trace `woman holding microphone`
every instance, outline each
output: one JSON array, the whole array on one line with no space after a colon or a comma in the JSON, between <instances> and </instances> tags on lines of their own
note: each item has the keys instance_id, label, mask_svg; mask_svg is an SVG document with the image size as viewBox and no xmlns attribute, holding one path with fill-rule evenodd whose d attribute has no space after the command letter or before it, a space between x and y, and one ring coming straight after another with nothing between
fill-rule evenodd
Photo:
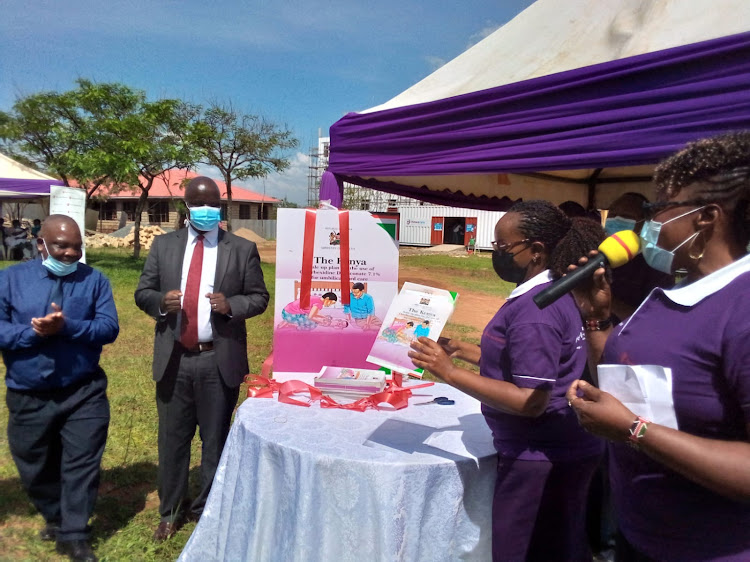
<instances>
[{"instance_id":1,"label":"woman holding microphone","mask_svg":"<svg viewBox=\"0 0 750 562\"><path fill-rule=\"evenodd\" d=\"M424 337L413 342L410 356L416 366L426 369L445 382L480 400L498 452L498 472L493 502L493 561L583 561L591 558L585 534L585 507L588 487L603 450L603 442L582 430L567 403L564 391L583 373L586 363L586 343L577 308L570 294L541 311L531 299L563 273L570 262L596 248L604 237L600 224L587 219L569 219L553 204L543 201L527 201L515 205L497 222L492 260L495 271L504 280L518 285L484 330L481 347L452 339L442 346ZM480 375L453 364L452 357L479 365Z\"/></svg>"},{"instance_id":2,"label":"woman holding microphone","mask_svg":"<svg viewBox=\"0 0 750 562\"><path fill-rule=\"evenodd\" d=\"M650 214L641 231L643 257L650 266L668 275L684 268L687 278L672 290L654 289L630 318L615 327L588 333L589 360L592 371L600 364L599 383L606 387L611 376L622 378L625 372L646 378L671 379L672 422L654 423L625 406L614 396L580 380L572 384L566 396L585 430L611 441L609 470L616 513L622 536L617 553L617 561L750 560L750 259L746 249L750 240L750 132L740 132L695 142L662 163L656 170L657 202L650 206ZM603 269L599 269L590 290L575 292L581 314L589 322L607 320L611 312L611 292Z\"/></svg>"}]
</instances>

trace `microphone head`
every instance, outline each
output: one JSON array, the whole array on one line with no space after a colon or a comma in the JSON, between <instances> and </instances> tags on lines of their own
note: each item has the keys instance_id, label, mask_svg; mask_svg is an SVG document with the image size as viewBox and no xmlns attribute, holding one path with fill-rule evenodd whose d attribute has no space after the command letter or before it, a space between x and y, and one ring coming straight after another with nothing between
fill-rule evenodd
<instances>
[{"instance_id":1,"label":"microphone head","mask_svg":"<svg viewBox=\"0 0 750 562\"><path fill-rule=\"evenodd\" d=\"M615 268L623 265L634 258L640 250L640 238L633 230L623 230L612 235L605 239L600 245L598 249L607 259L610 267Z\"/></svg>"}]
</instances>

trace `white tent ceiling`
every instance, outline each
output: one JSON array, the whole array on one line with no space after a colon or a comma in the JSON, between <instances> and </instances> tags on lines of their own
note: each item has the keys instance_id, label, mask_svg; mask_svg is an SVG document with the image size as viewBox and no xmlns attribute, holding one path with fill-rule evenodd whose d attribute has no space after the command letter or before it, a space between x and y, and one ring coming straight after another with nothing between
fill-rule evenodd
<instances>
[{"instance_id":1,"label":"white tent ceiling","mask_svg":"<svg viewBox=\"0 0 750 562\"><path fill-rule=\"evenodd\" d=\"M750 0L538 0L512 20L484 39L419 82L383 104L367 109L364 113L427 102L513 83L595 64L744 32L750 30Z\"/></svg>"},{"instance_id":2,"label":"white tent ceiling","mask_svg":"<svg viewBox=\"0 0 750 562\"><path fill-rule=\"evenodd\" d=\"M538 0L511 21L427 77L385 103L360 112L365 114L439 100L637 55L750 31L750 0ZM626 191L638 191L652 198L653 194L649 179L653 169L653 163L637 166L597 169L550 171L540 174L513 174L407 175L369 176L333 167L335 174L397 184L409 188L427 187L431 191L450 191L478 197L545 198L557 203L567 200L575 200L585 205L593 200L599 208L604 208L618 195ZM331 154L336 152L335 137L332 133ZM602 180L610 180L606 189L601 189Z\"/></svg>"}]
</instances>

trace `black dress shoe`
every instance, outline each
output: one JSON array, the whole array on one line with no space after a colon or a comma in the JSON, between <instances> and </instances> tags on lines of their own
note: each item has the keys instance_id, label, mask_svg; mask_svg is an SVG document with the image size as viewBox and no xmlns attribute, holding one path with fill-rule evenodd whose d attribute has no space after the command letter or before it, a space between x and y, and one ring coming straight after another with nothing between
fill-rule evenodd
<instances>
[{"instance_id":1,"label":"black dress shoe","mask_svg":"<svg viewBox=\"0 0 750 562\"><path fill-rule=\"evenodd\" d=\"M166 521L161 521L154 532L153 539L157 542L163 542L173 537L183 524L183 520L181 519L174 522Z\"/></svg>"},{"instance_id":2,"label":"black dress shoe","mask_svg":"<svg viewBox=\"0 0 750 562\"><path fill-rule=\"evenodd\" d=\"M70 541L57 541L56 546L56 551L60 554L67 556L74 562L97 562L98 560L88 542L84 540L72 540Z\"/></svg>"},{"instance_id":3,"label":"black dress shoe","mask_svg":"<svg viewBox=\"0 0 750 562\"><path fill-rule=\"evenodd\" d=\"M53 523L47 523L43 529L39 531L39 538L43 541L52 541L56 540L60 528L59 524Z\"/></svg>"}]
</instances>

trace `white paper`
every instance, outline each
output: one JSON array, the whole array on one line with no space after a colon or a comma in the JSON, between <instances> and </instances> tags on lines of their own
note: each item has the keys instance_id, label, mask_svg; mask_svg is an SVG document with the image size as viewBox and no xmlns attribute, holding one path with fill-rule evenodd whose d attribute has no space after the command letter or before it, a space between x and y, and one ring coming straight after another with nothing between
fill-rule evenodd
<instances>
[{"instance_id":1,"label":"white paper","mask_svg":"<svg viewBox=\"0 0 750 562\"><path fill-rule=\"evenodd\" d=\"M598 372L599 384L600 389L613 395L637 415L660 425L678 429L672 394L672 374L671 369L656 365L639 365L635 366L615 365L598 365Z\"/></svg>"},{"instance_id":2,"label":"white paper","mask_svg":"<svg viewBox=\"0 0 750 562\"><path fill-rule=\"evenodd\" d=\"M85 220L86 194L85 190L63 186L52 185L50 188L50 202L49 215L62 214L70 217L76 222L79 227L83 244L82 248L83 252L81 262L86 264L85 241Z\"/></svg>"}]
</instances>

